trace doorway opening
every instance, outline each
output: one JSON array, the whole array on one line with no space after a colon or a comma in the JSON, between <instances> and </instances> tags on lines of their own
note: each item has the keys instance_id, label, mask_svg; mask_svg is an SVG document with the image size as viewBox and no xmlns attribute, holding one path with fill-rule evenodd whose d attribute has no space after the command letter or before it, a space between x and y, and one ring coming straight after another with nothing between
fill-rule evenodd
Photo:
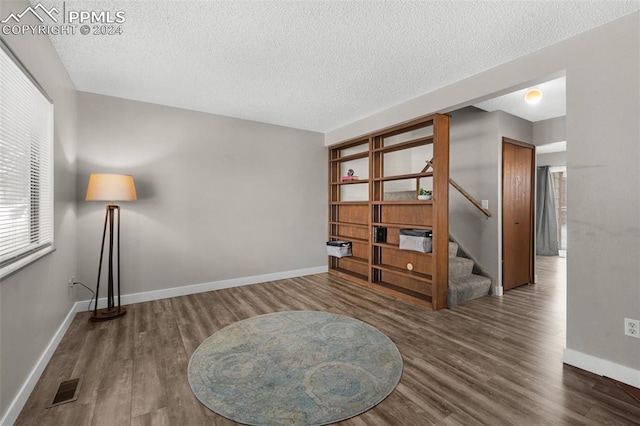
<instances>
[{"instance_id":1,"label":"doorway opening","mask_svg":"<svg viewBox=\"0 0 640 426\"><path fill-rule=\"evenodd\" d=\"M567 173L566 166L555 166L550 168L554 191L558 241L559 255L561 257L566 257L567 249Z\"/></svg>"}]
</instances>

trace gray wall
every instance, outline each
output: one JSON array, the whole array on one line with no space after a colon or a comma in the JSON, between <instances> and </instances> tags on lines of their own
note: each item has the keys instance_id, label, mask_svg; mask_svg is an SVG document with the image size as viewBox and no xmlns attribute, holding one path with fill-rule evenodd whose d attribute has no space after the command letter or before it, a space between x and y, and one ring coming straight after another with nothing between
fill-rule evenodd
<instances>
[{"instance_id":1,"label":"gray wall","mask_svg":"<svg viewBox=\"0 0 640 426\"><path fill-rule=\"evenodd\" d=\"M475 259L486 273L492 278L494 285L498 283L499 271L499 216L500 156L501 142L498 130L498 114L486 112L473 107L469 107L451 113L450 128L450 178L458 183L477 200L487 199L492 216L488 219L462 195L450 186L450 210L449 219L450 233Z\"/></svg>"},{"instance_id":2,"label":"gray wall","mask_svg":"<svg viewBox=\"0 0 640 426\"><path fill-rule=\"evenodd\" d=\"M533 123L533 143L537 146L558 142L566 141L566 117L564 116ZM543 154L538 154L536 160L538 166L566 166L567 162L566 157L566 151Z\"/></svg>"},{"instance_id":3,"label":"gray wall","mask_svg":"<svg viewBox=\"0 0 640 426\"><path fill-rule=\"evenodd\" d=\"M567 348L584 354L640 371L640 340L623 336L623 317L640 318L640 216L640 192L627 189L639 186L640 178L637 162L640 157L640 106L638 101L640 66L639 50L640 12L628 16L438 90L327 133L324 142L328 145L420 116L438 111L453 111L508 88L566 73L567 83L567 111L566 126L568 181L568 239L571 246L567 263ZM607 193L607 202L602 202L602 193Z\"/></svg>"},{"instance_id":4,"label":"gray wall","mask_svg":"<svg viewBox=\"0 0 640 426\"><path fill-rule=\"evenodd\" d=\"M91 287L95 285L104 212L104 203L83 202L89 174L93 172L110 172L132 174L136 182L139 201L122 204L122 293L128 294L326 265L326 153L322 134L93 94L79 92L78 207L78 277Z\"/></svg>"},{"instance_id":5,"label":"gray wall","mask_svg":"<svg viewBox=\"0 0 640 426\"><path fill-rule=\"evenodd\" d=\"M2 37L53 99L55 114L54 176L55 182L54 224L55 252L51 253L0 281L0 418L4 417L9 407L53 336L75 302L73 295L68 292L67 281L76 272L76 205L75 201L76 143L76 89L47 37L13 36ZM20 12L29 4L25 1L4 2L0 3L0 17L12 12Z\"/></svg>"},{"instance_id":6,"label":"gray wall","mask_svg":"<svg viewBox=\"0 0 640 426\"><path fill-rule=\"evenodd\" d=\"M557 142L566 141L566 116L559 117L537 122L533 124L533 143L537 146Z\"/></svg>"}]
</instances>

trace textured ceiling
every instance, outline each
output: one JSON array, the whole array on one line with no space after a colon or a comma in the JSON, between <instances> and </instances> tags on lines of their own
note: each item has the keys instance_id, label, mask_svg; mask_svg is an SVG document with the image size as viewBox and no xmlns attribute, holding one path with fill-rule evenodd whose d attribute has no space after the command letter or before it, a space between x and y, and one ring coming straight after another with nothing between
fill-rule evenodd
<instances>
[{"instance_id":1,"label":"textured ceiling","mask_svg":"<svg viewBox=\"0 0 640 426\"><path fill-rule=\"evenodd\" d=\"M51 36L52 41L78 90L324 132L488 69L640 9L640 1L288 1L84 1L66 0L65 10L125 11L126 17L122 35L103 36L95 35ZM43 0L42 5L62 7L61 1Z\"/></svg>"},{"instance_id":2,"label":"textured ceiling","mask_svg":"<svg viewBox=\"0 0 640 426\"><path fill-rule=\"evenodd\" d=\"M474 105L479 108L489 112L497 110L501 110L522 118L531 122L535 122L566 115L566 78L562 77L527 88L494 98ZM535 104L529 104L524 101L525 93L532 88L537 88L541 90L543 94L542 100Z\"/></svg>"}]
</instances>

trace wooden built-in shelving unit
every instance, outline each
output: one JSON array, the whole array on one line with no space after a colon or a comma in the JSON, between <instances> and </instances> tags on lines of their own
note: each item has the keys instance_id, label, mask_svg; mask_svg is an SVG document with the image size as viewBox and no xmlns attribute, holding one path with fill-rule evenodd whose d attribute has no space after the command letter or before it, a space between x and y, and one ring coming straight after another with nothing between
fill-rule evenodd
<instances>
[{"instance_id":1,"label":"wooden built-in shelving unit","mask_svg":"<svg viewBox=\"0 0 640 426\"><path fill-rule=\"evenodd\" d=\"M341 258L329 257L329 272L378 290L436 310L445 308L448 277L448 196L449 174L449 116L436 114L421 118L332 146L329 150L329 239L352 241L353 256ZM432 230L432 253L424 253L399 249L399 231L404 228ZM418 189L424 185L433 190L433 200L417 200ZM374 241L375 227L386 227L387 237L385 242ZM358 180L340 181L350 167L357 173Z\"/></svg>"}]
</instances>

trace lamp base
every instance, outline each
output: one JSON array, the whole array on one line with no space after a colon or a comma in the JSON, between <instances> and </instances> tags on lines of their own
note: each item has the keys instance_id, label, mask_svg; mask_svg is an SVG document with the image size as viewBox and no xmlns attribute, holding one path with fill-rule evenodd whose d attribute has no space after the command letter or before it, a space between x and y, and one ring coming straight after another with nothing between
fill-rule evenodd
<instances>
[{"instance_id":1,"label":"lamp base","mask_svg":"<svg viewBox=\"0 0 640 426\"><path fill-rule=\"evenodd\" d=\"M98 322L111 320L126 315L126 309L122 307L118 308L110 308L99 309L91 315L88 322Z\"/></svg>"}]
</instances>

